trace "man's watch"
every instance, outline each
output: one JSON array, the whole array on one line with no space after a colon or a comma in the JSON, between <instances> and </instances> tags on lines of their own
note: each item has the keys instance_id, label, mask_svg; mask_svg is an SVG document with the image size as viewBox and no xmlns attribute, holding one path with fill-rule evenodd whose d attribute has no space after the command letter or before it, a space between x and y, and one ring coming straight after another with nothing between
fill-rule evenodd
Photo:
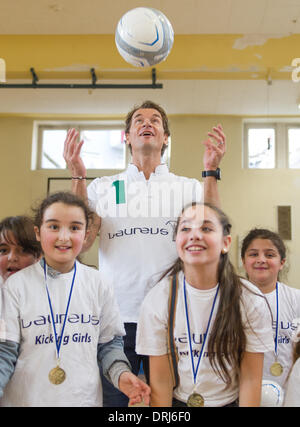
<instances>
[{"instance_id":1,"label":"man's watch","mask_svg":"<svg viewBox=\"0 0 300 427\"><path fill-rule=\"evenodd\" d=\"M202 178L209 177L207 176L212 176L216 178L217 180L221 180L221 173L220 168L215 169L217 170L212 170L202 171Z\"/></svg>"}]
</instances>

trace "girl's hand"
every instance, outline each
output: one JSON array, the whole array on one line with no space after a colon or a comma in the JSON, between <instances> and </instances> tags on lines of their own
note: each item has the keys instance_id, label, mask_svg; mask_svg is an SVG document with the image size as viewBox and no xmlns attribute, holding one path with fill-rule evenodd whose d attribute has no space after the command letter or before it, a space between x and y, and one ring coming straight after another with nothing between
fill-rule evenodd
<instances>
[{"instance_id":1,"label":"girl's hand","mask_svg":"<svg viewBox=\"0 0 300 427\"><path fill-rule=\"evenodd\" d=\"M145 382L141 380L131 372L125 371L120 375L119 380L119 388L129 399L129 405L132 405L144 402L145 406L150 404L150 394L151 390L149 386Z\"/></svg>"}]
</instances>

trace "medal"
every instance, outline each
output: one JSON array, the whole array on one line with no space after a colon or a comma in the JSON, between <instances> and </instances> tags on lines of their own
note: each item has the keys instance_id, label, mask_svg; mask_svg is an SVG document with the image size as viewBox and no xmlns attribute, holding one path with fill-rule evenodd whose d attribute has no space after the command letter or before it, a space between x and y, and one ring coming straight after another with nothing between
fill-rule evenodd
<instances>
[{"instance_id":1,"label":"medal","mask_svg":"<svg viewBox=\"0 0 300 427\"><path fill-rule=\"evenodd\" d=\"M201 394L193 392L188 398L187 402L187 406L190 407L204 407L204 399Z\"/></svg>"},{"instance_id":2,"label":"medal","mask_svg":"<svg viewBox=\"0 0 300 427\"><path fill-rule=\"evenodd\" d=\"M283 373L283 369L282 365L278 362L275 362L271 365L270 370L271 374L274 376L279 376Z\"/></svg>"},{"instance_id":3,"label":"medal","mask_svg":"<svg viewBox=\"0 0 300 427\"><path fill-rule=\"evenodd\" d=\"M54 367L49 373L49 376L48 376L51 383L57 385L58 385L65 381L66 375L65 371L58 366Z\"/></svg>"},{"instance_id":4,"label":"medal","mask_svg":"<svg viewBox=\"0 0 300 427\"><path fill-rule=\"evenodd\" d=\"M195 391L197 386L196 382L197 378L197 374L199 373L200 362L201 362L209 330L214 309L219 289L219 284L217 287L212 306L203 342L201 350L199 355L197 364L195 370L193 352L189 318L188 313L186 287L185 276L184 279L184 287L183 285L184 297L185 309L187 330L192 368L194 386L194 390L192 394L188 398L187 402L187 406L194 407L204 407L204 400L203 396Z\"/></svg>"},{"instance_id":5,"label":"medal","mask_svg":"<svg viewBox=\"0 0 300 427\"><path fill-rule=\"evenodd\" d=\"M70 304L74 284L76 275L76 261L74 267L74 272L73 276L70 290L63 324L60 337L58 337L55 324L53 310L51 300L47 283L47 271L46 262L44 259L44 272L45 282L48 299L51 317L51 322L55 337L55 341L57 357L57 366L50 371L48 376L49 380L52 384L58 385L63 383L66 378L66 374L64 370L59 366L59 358L60 350L64 334L65 326Z\"/></svg>"}]
</instances>

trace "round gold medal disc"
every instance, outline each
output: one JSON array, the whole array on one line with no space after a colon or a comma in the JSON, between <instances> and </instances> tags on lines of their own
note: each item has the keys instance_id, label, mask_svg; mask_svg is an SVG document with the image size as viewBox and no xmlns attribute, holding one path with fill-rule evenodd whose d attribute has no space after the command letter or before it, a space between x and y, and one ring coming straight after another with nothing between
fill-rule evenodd
<instances>
[{"instance_id":1,"label":"round gold medal disc","mask_svg":"<svg viewBox=\"0 0 300 427\"><path fill-rule=\"evenodd\" d=\"M190 407L204 407L204 399L200 394L193 392L188 398L187 402L187 406Z\"/></svg>"},{"instance_id":2,"label":"round gold medal disc","mask_svg":"<svg viewBox=\"0 0 300 427\"><path fill-rule=\"evenodd\" d=\"M270 370L271 374L274 376L280 376L282 374L283 370L283 369L282 365L278 362L275 362L271 365Z\"/></svg>"},{"instance_id":3,"label":"round gold medal disc","mask_svg":"<svg viewBox=\"0 0 300 427\"><path fill-rule=\"evenodd\" d=\"M65 371L58 366L54 368L49 372L49 378L50 382L56 385L58 385L65 381L66 375Z\"/></svg>"}]
</instances>

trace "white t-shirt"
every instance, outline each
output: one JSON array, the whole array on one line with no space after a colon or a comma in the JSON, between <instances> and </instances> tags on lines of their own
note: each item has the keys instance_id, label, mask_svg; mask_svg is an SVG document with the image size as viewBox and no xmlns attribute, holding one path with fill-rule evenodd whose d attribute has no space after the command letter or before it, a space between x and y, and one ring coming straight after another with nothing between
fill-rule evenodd
<instances>
[{"instance_id":1,"label":"white t-shirt","mask_svg":"<svg viewBox=\"0 0 300 427\"><path fill-rule=\"evenodd\" d=\"M300 358L298 358L295 363L292 369L289 377L287 381L286 393L285 397L284 406L287 407L300 407Z\"/></svg>"},{"instance_id":2,"label":"white t-shirt","mask_svg":"<svg viewBox=\"0 0 300 427\"><path fill-rule=\"evenodd\" d=\"M158 356L167 354L167 334L168 316L169 278L165 278L147 294L142 307L137 331L136 352L140 354ZM270 336L271 330L271 316L265 300L262 296L257 296L257 288L245 280L241 281L247 286L243 286L241 310L246 336L246 351L263 353L270 350L273 345L273 340ZM184 303L183 288L183 273L180 271L178 294L174 332L174 337L179 359L178 363L179 385L174 391L174 397L184 402L193 391L194 386ZM188 311L192 341L192 348L194 355L194 363L196 367L206 331L209 317L217 288L206 290L199 290L186 283ZM204 397L205 406L223 406L232 402L238 397L238 385L233 378L232 385L226 389L226 385L214 372L210 364L207 353L207 347L208 337L206 341L197 377L197 386L196 391ZM211 322L210 332L217 312L220 295L219 291Z\"/></svg>"},{"instance_id":3,"label":"white t-shirt","mask_svg":"<svg viewBox=\"0 0 300 427\"><path fill-rule=\"evenodd\" d=\"M60 385L53 385L48 378L49 371L56 367L56 348L44 278L44 271L39 262L16 273L5 282L3 289L3 313L6 324L6 339L20 344L19 355L13 376L7 385L1 402L2 406L102 406L102 389L97 360L97 344L111 341L115 335L125 335L111 287L102 281L98 271L77 262L77 271L60 352L60 366L66 373L66 380ZM66 310L74 270L66 274L60 274L55 277L48 277L47 281L58 335L60 335Z\"/></svg>"},{"instance_id":4,"label":"white t-shirt","mask_svg":"<svg viewBox=\"0 0 300 427\"><path fill-rule=\"evenodd\" d=\"M292 334L297 328L297 323L294 323L293 320L300 317L300 290L295 288L290 287L282 283L278 282L278 302L279 308L278 319L279 323L278 332L278 361L283 367L283 373L279 376L273 376L270 372L271 365L275 362L275 345L274 343L272 351L265 354L263 378L276 381L280 386L285 387L286 385L286 380L292 365L293 343L291 338ZM277 310L276 299L276 290L264 295L266 297L271 309L273 318L273 337L275 340L276 330L276 314Z\"/></svg>"},{"instance_id":5,"label":"white t-shirt","mask_svg":"<svg viewBox=\"0 0 300 427\"><path fill-rule=\"evenodd\" d=\"M88 187L88 196L91 207L101 218L101 223L99 243L99 268L105 278L112 281L123 321L128 322L137 322L141 304L145 296L158 280L164 271L173 264L177 257L176 249L173 238L174 227L183 207L192 201L203 201L203 191L202 184L197 180L177 176L169 172L165 164L159 165L147 181L142 171L141 173L135 165L130 164L125 172L117 175L95 179Z\"/></svg>"},{"instance_id":6,"label":"white t-shirt","mask_svg":"<svg viewBox=\"0 0 300 427\"><path fill-rule=\"evenodd\" d=\"M2 317L3 317L2 310L2 290L3 282L1 276L0 279L0 343L1 341L1 340L5 340L5 325L4 321Z\"/></svg>"}]
</instances>

